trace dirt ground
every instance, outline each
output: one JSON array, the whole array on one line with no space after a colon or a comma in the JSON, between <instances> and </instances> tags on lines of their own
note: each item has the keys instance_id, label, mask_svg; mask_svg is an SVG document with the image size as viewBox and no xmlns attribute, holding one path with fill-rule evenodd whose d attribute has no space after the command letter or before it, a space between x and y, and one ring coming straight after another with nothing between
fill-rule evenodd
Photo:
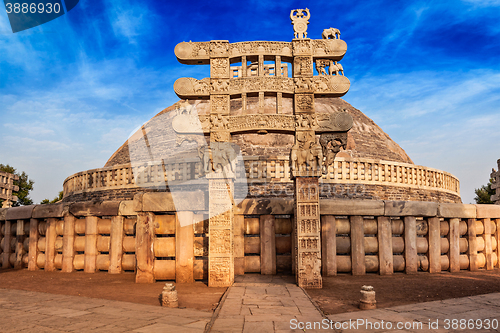
<instances>
[{"instance_id":1,"label":"dirt ground","mask_svg":"<svg viewBox=\"0 0 500 333\"><path fill-rule=\"evenodd\" d=\"M372 285L376 291L377 307L382 308L400 305L462 297L496 292L500 292L500 270L488 271L433 274L421 273L410 275L399 273L389 276L369 274L363 276L341 275L323 278L323 290L307 290L308 294L326 314L331 314L358 311L361 285ZM135 274L129 273L114 275L103 273L88 274L81 272L68 273L36 271L25 270L0 270L0 288L5 288L115 300L160 306L158 298L164 285L164 281L151 284L135 284ZM217 306L226 288L209 288L206 283L197 282L192 284L177 284L180 307L191 308L211 311Z\"/></svg>"},{"instance_id":2,"label":"dirt ground","mask_svg":"<svg viewBox=\"0 0 500 333\"><path fill-rule=\"evenodd\" d=\"M0 288L15 289L87 297L122 301L143 304L160 306L159 297L166 282L158 282L151 284L135 284L135 274L131 273L115 274L100 273L90 274L79 272L68 273L20 270L0 270ZM201 310L214 310L227 288L208 288L207 284L200 282L189 284L176 284L180 308L193 308Z\"/></svg>"},{"instance_id":3,"label":"dirt ground","mask_svg":"<svg viewBox=\"0 0 500 333\"><path fill-rule=\"evenodd\" d=\"M359 311L360 290L363 285L372 285L376 293L377 308L383 308L401 305L455 298L491 293L500 292L500 270L473 272L466 271L455 273L444 272L440 274L421 273L410 275L399 273L389 276L382 276L374 274L368 274L363 276L341 275L323 278L323 289L317 290L307 290L308 294L326 314L334 314L355 311Z\"/></svg>"}]
</instances>

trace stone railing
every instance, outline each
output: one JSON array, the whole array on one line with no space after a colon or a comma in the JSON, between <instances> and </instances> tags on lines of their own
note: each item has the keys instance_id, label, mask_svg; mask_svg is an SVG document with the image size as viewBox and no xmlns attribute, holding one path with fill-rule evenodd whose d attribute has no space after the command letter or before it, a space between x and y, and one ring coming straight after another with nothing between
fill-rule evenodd
<instances>
[{"instance_id":1,"label":"stone railing","mask_svg":"<svg viewBox=\"0 0 500 333\"><path fill-rule=\"evenodd\" d=\"M18 180L20 176L0 171L0 199L3 200L3 208L10 207L12 203L18 200L17 196L12 195L12 192L17 192L19 189L19 187L13 184L14 180Z\"/></svg>"},{"instance_id":2,"label":"stone railing","mask_svg":"<svg viewBox=\"0 0 500 333\"><path fill-rule=\"evenodd\" d=\"M406 187L444 192L460 196L459 180L454 176L444 171L411 164L379 160L337 158L326 174L321 178L323 183L382 185ZM203 184L204 178L200 178L201 162L197 159L186 159L181 162L163 165L157 164L145 164L137 168L137 176L135 180L133 169L130 164L126 164L80 172L68 177L64 182L64 196L83 192L144 187L151 188L159 188L166 183L170 185L179 185L189 181L190 184ZM285 182L291 182L289 159L286 155L272 159L265 159L258 157L244 157L245 169L239 166L237 172L237 179L246 179L248 183Z\"/></svg>"},{"instance_id":3,"label":"stone railing","mask_svg":"<svg viewBox=\"0 0 500 333\"><path fill-rule=\"evenodd\" d=\"M176 280L182 282L207 279L209 250L208 244L208 203L200 191L189 194L191 199L182 204L184 211L177 211L171 193L145 193L137 195L133 200L37 205L0 209L0 268L26 268L33 270L72 272L72 271L120 273L126 271L136 271L136 282L153 282L157 280ZM371 272L382 274L425 272L434 273L484 269L491 270L500 267L500 207L496 205L471 205L429 202L362 200L342 200L320 199L322 276L344 273L359 275ZM234 219L234 256L235 274L264 273L263 266L277 272L292 272L295 243L293 238L294 210L293 199L276 198L272 199L247 199L233 207ZM269 251L261 252L262 242L275 244ZM183 226L179 222L181 218L193 222ZM269 219L273 223L261 223Z\"/></svg>"}]
</instances>

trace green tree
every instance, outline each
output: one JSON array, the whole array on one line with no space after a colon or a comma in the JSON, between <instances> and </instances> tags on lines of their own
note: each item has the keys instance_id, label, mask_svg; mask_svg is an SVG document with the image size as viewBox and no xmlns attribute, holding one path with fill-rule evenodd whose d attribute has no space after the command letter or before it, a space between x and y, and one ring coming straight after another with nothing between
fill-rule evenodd
<instances>
[{"instance_id":1,"label":"green tree","mask_svg":"<svg viewBox=\"0 0 500 333\"><path fill-rule=\"evenodd\" d=\"M13 167L9 165L0 164L0 171L11 173L19 176L19 180L14 181L14 185L19 186L19 192L13 192L13 195L16 195L18 198L17 202L14 202L12 206L30 205L33 204L33 200L29 197L29 193L33 190L34 181L29 179L28 175L24 171L20 173ZM1 201L0 206L1 208Z\"/></svg>"},{"instance_id":2,"label":"green tree","mask_svg":"<svg viewBox=\"0 0 500 333\"><path fill-rule=\"evenodd\" d=\"M483 185L481 188L475 189L475 192L476 196L474 199L477 204L494 204L491 200L491 196L495 194L495 190L491 188L492 182L493 184L494 179L490 179L487 185Z\"/></svg>"},{"instance_id":3,"label":"green tree","mask_svg":"<svg viewBox=\"0 0 500 333\"><path fill-rule=\"evenodd\" d=\"M46 199L45 199L40 202L40 204L51 204L56 203L64 198L63 197L64 192L62 191L61 191L57 194L59 195L52 200Z\"/></svg>"}]
</instances>

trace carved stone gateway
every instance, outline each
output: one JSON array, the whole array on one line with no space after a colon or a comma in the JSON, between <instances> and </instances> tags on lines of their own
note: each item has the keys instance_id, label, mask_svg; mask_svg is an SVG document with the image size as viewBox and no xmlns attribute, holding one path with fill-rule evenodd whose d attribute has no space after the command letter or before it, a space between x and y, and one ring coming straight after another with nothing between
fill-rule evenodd
<instances>
[{"instance_id":1,"label":"carved stone gateway","mask_svg":"<svg viewBox=\"0 0 500 333\"><path fill-rule=\"evenodd\" d=\"M308 9L291 10L290 16L296 37L290 42L261 41L233 43L222 40L203 42L181 42L174 49L179 62L186 64L210 64L210 77L199 80L192 78L179 78L174 84L174 90L181 99L210 99L209 112L199 116L189 112L178 114L171 124L178 136L177 142L182 142L183 138L197 133L209 136L210 147L199 148L199 156L209 184L209 286L229 286L234 282L233 218L236 165L231 141L233 133L250 132L266 135L269 131L294 135L295 140L290 152L290 163L291 173L295 180L295 216L293 246L295 273L299 286L311 288L322 288L319 195L319 178L333 163L335 156L347 143L347 133L353 125L353 119L347 112L317 113L314 104L315 97L341 97L349 90L350 85L340 62L347 49L346 43L340 39L340 31L331 27L323 32L323 38L315 40L307 38L307 27L310 14ZM276 96L276 109L273 114L264 108L264 96ZM248 112L247 96L258 96L258 106L255 112ZM241 112L231 114L231 99L241 99ZM293 102L293 112L283 109L283 98L290 98ZM264 63L270 61L274 59L274 64ZM241 62L241 66L233 65Z\"/></svg>"}]
</instances>

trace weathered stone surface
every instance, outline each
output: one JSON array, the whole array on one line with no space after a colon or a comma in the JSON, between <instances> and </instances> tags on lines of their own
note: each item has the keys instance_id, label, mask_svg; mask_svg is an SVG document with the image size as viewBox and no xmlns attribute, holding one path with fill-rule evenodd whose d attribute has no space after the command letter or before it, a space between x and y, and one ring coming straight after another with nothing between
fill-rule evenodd
<instances>
[{"instance_id":1,"label":"weathered stone surface","mask_svg":"<svg viewBox=\"0 0 500 333\"><path fill-rule=\"evenodd\" d=\"M190 192L182 192L182 194L178 194L174 202L173 194L168 192L164 192L144 193L142 200L142 211L160 212L161 211L201 211L206 209L205 204L205 194L201 191L194 191Z\"/></svg>"},{"instance_id":2,"label":"weathered stone surface","mask_svg":"<svg viewBox=\"0 0 500 333\"><path fill-rule=\"evenodd\" d=\"M481 218L500 218L500 205L482 204L476 204L476 210L477 214L476 218L480 219Z\"/></svg>"},{"instance_id":3,"label":"weathered stone surface","mask_svg":"<svg viewBox=\"0 0 500 333\"><path fill-rule=\"evenodd\" d=\"M0 221L3 220L5 220L6 216L6 215L8 208L0 208Z\"/></svg>"},{"instance_id":4,"label":"weathered stone surface","mask_svg":"<svg viewBox=\"0 0 500 333\"><path fill-rule=\"evenodd\" d=\"M371 216L384 215L384 201L368 200L331 200L321 199L320 202L320 210L322 215L352 215Z\"/></svg>"},{"instance_id":5,"label":"weathered stone surface","mask_svg":"<svg viewBox=\"0 0 500 333\"><path fill-rule=\"evenodd\" d=\"M4 217L8 220L26 219L30 219L32 216L33 209L34 209L36 205L31 205L27 206L13 207L7 210L6 217Z\"/></svg>"},{"instance_id":6,"label":"weathered stone surface","mask_svg":"<svg viewBox=\"0 0 500 333\"><path fill-rule=\"evenodd\" d=\"M384 215L387 216L436 216L438 211L438 203L430 202L401 201L385 201L385 210Z\"/></svg>"},{"instance_id":7,"label":"weathered stone surface","mask_svg":"<svg viewBox=\"0 0 500 333\"><path fill-rule=\"evenodd\" d=\"M77 202L69 204L69 212L75 216L111 216L118 215L118 210L120 203L119 201L105 201L103 202L96 202L98 203L90 202Z\"/></svg>"},{"instance_id":8,"label":"weathered stone surface","mask_svg":"<svg viewBox=\"0 0 500 333\"><path fill-rule=\"evenodd\" d=\"M438 206L438 217L455 218L476 218L476 206L468 204L448 203L440 203Z\"/></svg>"},{"instance_id":9,"label":"weathered stone surface","mask_svg":"<svg viewBox=\"0 0 500 333\"><path fill-rule=\"evenodd\" d=\"M65 208L66 210L68 209L67 205L65 205L62 203L58 203L56 204L49 204L39 205L35 206L32 213L32 217L35 218L61 217L63 217Z\"/></svg>"},{"instance_id":10,"label":"weathered stone surface","mask_svg":"<svg viewBox=\"0 0 500 333\"><path fill-rule=\"evenodd\" d=\"M125 201L121 201L119 205L118 214L122 216L133 216L137 215L136 209L137 207L137 202L133 200L123 200Z\"/></svg>"},{"instance_id":11,"label":"weathered stone surface","mask_svg":"<svg viewBox=\"0 0 500 333\"><path fill-rule=\"evenodd\" d=\"M241 203L234 207L235 214L250 215L256 214L257 215L268 215L293 214L293 207L294 199L285 199L273 198L271 199L244 199Z\"/></svg>"}]
</instances>

